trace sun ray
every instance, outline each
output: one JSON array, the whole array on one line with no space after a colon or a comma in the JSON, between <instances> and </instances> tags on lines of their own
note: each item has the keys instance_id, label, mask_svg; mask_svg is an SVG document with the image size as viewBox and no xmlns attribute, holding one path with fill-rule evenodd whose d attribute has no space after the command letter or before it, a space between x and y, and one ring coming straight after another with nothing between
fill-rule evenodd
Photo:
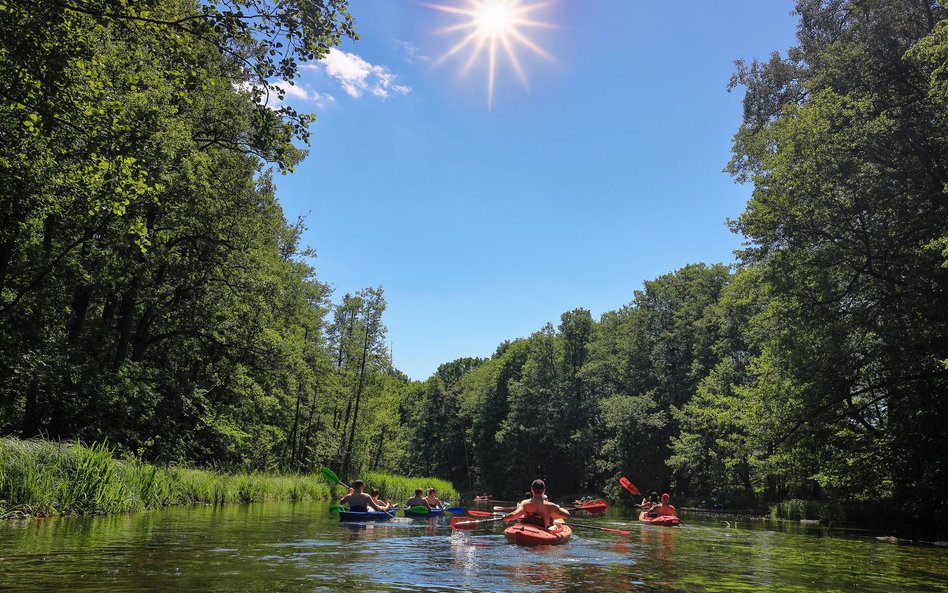
<instances>
[{"instance_id":1,"label":"sun ray","mask_svg":"<svg viewBox=\"0 0 948 593\"><path fill-rule=\"evenodd\" d=\"M514 50L508 38L506 36L501 38L505 51L521 81L525 88L529 91L529 87L524 73Z\"/></svg>"},{"instance_id":2,"label":"sun ray","mask_svg":"<svg viewBox=\"0 0 948 593\"><path fill-rule=\"evenodd\" d=\"M520 44L530 51L550 61L555 61L551 55L526 34L527 29L559 29L559 25L534 18L535 13L554 4L557 0L542 0L527 4L527 0L455 0L459 5L425 3L421 4L432 9L461 18L461 21L436 30L436 34L464 33L464 37L433 63L438 65L468 47L472 48L462 67L462 74L466 74L481 57L485 57L487 62L487 96L488 110L492 109L499 60L498 53L502 54L529 93L527 78L516 48Z\"/></svg>"},{"instance_id":3,"label":"sun ray","mask_svg":"<svg viewBox=\"0 0 948 593\"><path fill-rule=\"evenodd\" d=\"M462 74L466 74L470 69L473 65L479 56L487 39L487 38L482 36L478 38L478 43L470 54L462 70Z\"/></svg>"},{"instance_id":4,"label":"sun ray","mask_svg":"<svg viewBox=\"0 0 948 593\"><path fill-rule=\"evenodd\" d=\"M492 101L494 85L494 78L496 62L496 48L497 36L491 37L490 53L488 93L488 111L491 111L492 107Z\"/></svg>"},{"instance_id":5,"label":"sun ray","mask_svg":"<svg viewBox=\"0 0 948 593\"><path fill-rule=\"evenodd\" d=\"M534 42L516 30L511 30L511 35L516 39L539 55L551 61L555 61L553 57L547 52L534 43Z\"/></svg>"},{"instance_id":6,"label":"sun ray","mask_svg":"<svg viewBox=\"0 0 948 593\"><path fill-rule=\"evenodd\" d=\"M470 34L460 42L454 46L444 55L433 62L433 66L436 66L443 62L448 58L457 53L472 41L480 37L476 32Z\"/></svg>"}]
</instances>

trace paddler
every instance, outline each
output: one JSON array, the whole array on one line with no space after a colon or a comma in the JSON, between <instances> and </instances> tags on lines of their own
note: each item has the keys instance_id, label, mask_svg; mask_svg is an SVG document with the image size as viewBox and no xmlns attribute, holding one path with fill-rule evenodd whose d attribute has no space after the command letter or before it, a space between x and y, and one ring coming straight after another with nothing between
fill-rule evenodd
<instances>
[{"instance_id":1,"label":"paddler","mask_svg":"<svg viewBox=\"0 0 948 593\"><path fill-rule=\"evenodd\" d=\"M428 491L428 496L424 499L428 504L430 508L443 508L443 503L437 497L437 490L434 488L430 488Z\"/></svg>"},{"instance_id":2,"label":"paddler","mask_svg":"<svg viewBox=\"0 0 948 593\"><path fill-rule=\"evenodd\" d=\"M655 510L659 505L659 498L657 492L653 491L648 497L643 498L640 507L642 511L647 511L650 516L656 516L656 512Z\"/></svg>"},{"instance_id":3,"label":"paddler","mask_svg":"<svg viewBox=\"0 0 948 593\"><path fill-rule=\"evenodd\" d=\"M545 484L543 480L535 479L531 486L531 497L520 502L514 511L504 516L504 521L509 521L520 518L521 522L547 528L553 524L554 519L570 517L570 513L561 507L546 500L545 491Z\"/></svg>"},{"instance_id":4,"label":"paddler","mask_svg":"<svg viewBox=\"0 0 948 593\"><path fill-rule=\"evenodd\" d=\"M339 500L340 504L348 504L350 512L368 512L369 507L377 511L381 510L372 497L364 493L364 482L361 480L356 480L349 489L348 494Z\"/></svg>"},{"instance_id":5,"label":"paddler","mask_svg":"<svg viewBox=\"0 0 948 593\"><path fill-rule=\"evenodd\" d=\"M422 496L424 490L418 487L415 491L415 495L406 502L406 507L410 508L417 506L422 506L430 510L430 506L426 500Z\"/></svg>"},{"instance_id":6,"label":"paddler","mask_svg":"<svg viewBox=\"0 0 948 593\"><path fill-rule=\"evenodd\" d=\"M371 499L376 503L378 510L386 511L390 509L392 505L386 501L380 500L380 490L374 487L371 491Z\"/></svg>"},{"instance_id":7,"label":"paddler","mask_svg":"<svg viewBox=\"0 0 948 593\"><path fill-rule=\"evenodd\" d=\"M658 515L666 515L677 516L677 513L675 507L669 504L670 499L670 495L667 493L663 493L661 497L661 504L653 508L653 511Z\"/></svg>"}]
</instances>

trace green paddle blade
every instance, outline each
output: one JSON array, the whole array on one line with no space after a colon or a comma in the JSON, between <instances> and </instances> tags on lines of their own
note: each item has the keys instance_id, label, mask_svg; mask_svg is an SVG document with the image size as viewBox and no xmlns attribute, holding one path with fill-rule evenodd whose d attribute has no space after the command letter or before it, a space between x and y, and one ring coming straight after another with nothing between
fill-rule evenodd
<instances>
[{"instance_id":1,"label":"green paddle blade","mask_svg":"<svg viewBox=\"0 0 948 593\"><path fill-rule=\"evenodd\" d=\"M424 506L419 505L415 506L409 508L408 510L413 513L418 514L429 514L430 510Z\"/></svg>"},{"instance_id":2,"label":"green paddle blade","mask_svg":"<svg viewBox=\"0 0 948 593\"><path fill-rule=\"evenodd\" d=\"M328 481L336 484L340 484L341 482L334 472L327 467L323 467L321 470L321 475Z\"/></svg>"},{"instance_id":3,"label":"green paddle blade","mask_svg":"<svg viewBox=\"0 0 948 593\"><path fill-rule=\"evenodd\" d=\"M330 505L329 510L331 512L339 512L345 510L344 507L341 506L337 504L334 504Z\"/></svg>"}]
</instances>

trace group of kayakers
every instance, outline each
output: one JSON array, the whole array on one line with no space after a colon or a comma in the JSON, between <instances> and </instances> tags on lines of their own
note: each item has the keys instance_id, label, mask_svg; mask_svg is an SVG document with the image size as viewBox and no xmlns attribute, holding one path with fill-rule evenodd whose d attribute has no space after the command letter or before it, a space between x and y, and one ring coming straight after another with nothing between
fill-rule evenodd
<instances>
[{"instance_id":1,"label":"group of kayakers","mask_svg":"<svg viewBox=\"0 0 948 593\"><path fill-rule=\"evenodd\" d=\"M644 498L640 504L641 511L646 512L648 516L653 517L661 515L678 515L675 507L669 504L670 496L668 493L662 493L660 500L657 492L652 491L650 495Z\"/></svg>"},{"instance_id":2,"label":"group of kayakers","mask_svg":"<svg viewBox=\"0 0 948 593\"><path fill-rule=\"evenodd\" d=\"M380 499L380 490L374 487L369 495L365 493L365 483L361 480L356 480L348 490L347 494L340 499L340 504L347 504L350 512L368 512L369 508L377 511L384 512L396 507L397 505ZM443 503L437 497L437 488L429 488L427 497L421 497L425 490L416 487L414 496L407 501L405 507L411 507L422 506L429 509L443 508Z\"/></svg>"}]
</instances>

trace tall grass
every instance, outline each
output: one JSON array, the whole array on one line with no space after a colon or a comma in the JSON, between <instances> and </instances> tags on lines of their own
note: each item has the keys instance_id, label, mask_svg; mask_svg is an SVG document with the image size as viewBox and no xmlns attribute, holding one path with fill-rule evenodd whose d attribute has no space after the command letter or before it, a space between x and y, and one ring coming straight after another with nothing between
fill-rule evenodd
<instances>
[{"instance_id":1,"label":"tall grass","mask_svg":"<svg viewBox=\"0 0 948 593\"><path fill-rule=\"evenodd\" d=\"M371 472L366 474L361 478L365 481L367 491L372 488L379 488L382 499L401 504L413 496L416 488L423 488L426 495L429 488L437 488L438 496L441 500L458 501L458 493L450 482L430 477L405 477Z\"/></svg>"},{"instance_id":2,"label":"tall grass","mask_svg":"<svg viewBox=\"0 0 948 593\"><path fill-rule=\"evenodd\" d=\"M247 473L230 474L180 467L159 467L134 459L117 460L108 445L68 443L0 438L0 518L37 516L120 513L153 509L174 505L243 503L273 501L324 501L341 494L318 475ZM385 499L403 502L413 495L415 488L437 488L442 500L457 500L457 492L449 482L432 478L409 478L379 473L368 473L363 478L368 488L379 487Z\"/></svg>"},{"instance_id":3,"label":"tall grass","mask_svg":"<svg viewBox=\"0 0 948 593\"><path fill-rule=\"evenodd\" d=\"M198 503L217 504L286 500L293 501L311 501L328 500L332 494L329 486L317 475L229 474L186 468L163 468L133 460L117 460L106 444L83 445L35 440L26 441L0 437L0 517L40 516L117 513L153 509L166 506Z\"/></svg>"}]
</instances>

